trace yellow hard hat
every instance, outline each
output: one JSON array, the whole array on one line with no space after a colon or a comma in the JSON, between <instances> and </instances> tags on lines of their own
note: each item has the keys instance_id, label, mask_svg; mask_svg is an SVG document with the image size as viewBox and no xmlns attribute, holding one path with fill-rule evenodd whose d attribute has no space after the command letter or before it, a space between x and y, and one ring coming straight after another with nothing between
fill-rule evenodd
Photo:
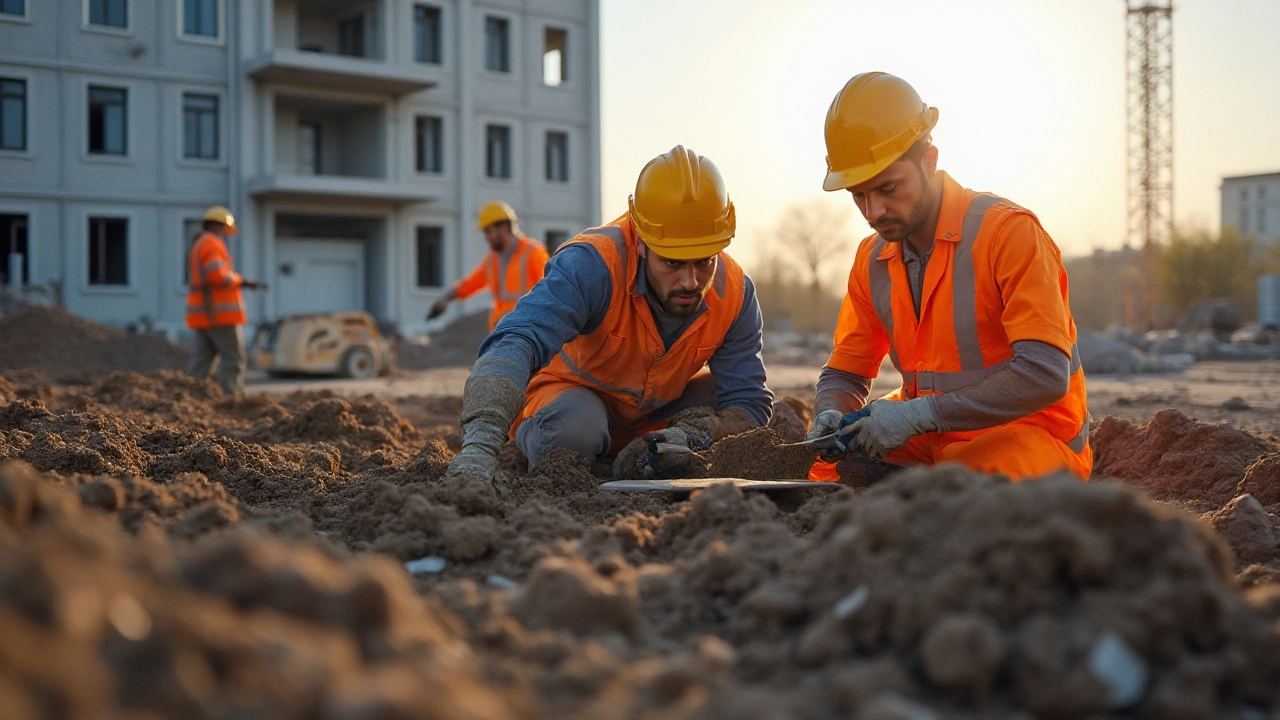
<instances>
[{"instance_id":1,"label":"yellow hard hat","mask_svg":"<svg viewBox=\"0 0 1280 720\"><path fill-rule=\"evenodd\" d=\"M716 255L730 243L736 228L735 209L728 196L723 178L713 162L680 145L652 160L640 172L634 195L629 198L629 214L641 239L661 257L676 260L696 260Z\"/></svg>"},{"instance_id":2,"label":"yellow hard hat","mask_svg":"<svg viewBox=\"0 0 1280 720\"><path fill-rule=\"evenodd\" d=\"M925 104L914 89L902 79L883 72L869 72L853 76L835 97L829 109L825 124L828 172L823 183L824 190L835 191L858 185L873 178L902 156L913 144L927 135L938 122L938 110Z\"/></svg>"},{"instance_id":3,"label":"yellow hard hat","mask_svg":"<svg viewBox=\"0 0 1280 720\"><path fill-rule=\"evenodd\" d=\"M203 217L203 221L212 221L220 223L227 227L228 234L236 234L238 230L234 216L226 207L220 206L211 206L205 213Z\"/></svg>"},{"instance_id":4,"label":"yellow hard hat","mask_svg":"<svg viewBox=\"0 0 1280 720\"><path fill-rule=\"evenodd\" d=\"M497 222L508 221L514 226L517 221L517 215L513 208L505 202L496 200L488 203L481 208L478 214L477 229L483 229Z\"/></svg>"}]
</instances>

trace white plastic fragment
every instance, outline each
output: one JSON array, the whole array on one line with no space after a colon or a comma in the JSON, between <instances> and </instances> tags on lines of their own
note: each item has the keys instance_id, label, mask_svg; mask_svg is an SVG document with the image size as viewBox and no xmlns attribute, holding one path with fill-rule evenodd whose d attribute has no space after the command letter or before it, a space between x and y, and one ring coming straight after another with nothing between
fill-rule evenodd
<instances>
[{"instance_id":1,"label":"white plastic fragment","mask_svg":"<svg viewBox=\"0 0 1280 720\"><path fill-rule=\"evenodd\" d=\"M518 583L506 577L498 575L491 575L486 579L487 584L498 589L511 589L517 587Z\"/></svg>"},{"instance_id":2,"label":"white plastic fragment","mask_svg":"<svg viewBox=\"0 0 1280 720\"><path fill-rule=\"evenodd\" d=\"M858 586L855 590L835 603L833 607L833 613L837 619L843 619L852 615L864 606L869 598L870 592L868 585L863 584Z\"/></svg>"},{"instance_id":3,"label":"white plastic fragment","mask_svg":"<svg viewBox=\"0 0 1280 720\"><path fill-rule=\"evenodd\" d=\"M870 702L867 715L874 717L898 720L941 720L942 716L929 707L917 702L907 699L895 694L890 693L879 696Z\"/></svg>"},{"instance_id":4,"label":"white plastic fragment","mask_svg":"<svg viewBox=\"0 0 1280 720\"><path fill-rule=\"evenodd\" d=\"M428 556L415 560L406 562L405 567L408 572L413 575L424 574L432 574L442 572L446 566L446 562L444 558L436 556Z\"/></svg>"},{"instance_id":5,"label":"white plastic fragment","mask_svg":"<svg viewBox=\"0 0 1280 720\"><path fill-rule=\"evenodd\" d=\"M1118 709L1133 705L1143 696L1147 683L1148 670L1144 661L1127 644L1120 636L1113 632L1106 632L1095 642L1088 659L1088 668L1091 675L1105 685L1108 690L1108 709Z\"/></svg>"}]
</instances>

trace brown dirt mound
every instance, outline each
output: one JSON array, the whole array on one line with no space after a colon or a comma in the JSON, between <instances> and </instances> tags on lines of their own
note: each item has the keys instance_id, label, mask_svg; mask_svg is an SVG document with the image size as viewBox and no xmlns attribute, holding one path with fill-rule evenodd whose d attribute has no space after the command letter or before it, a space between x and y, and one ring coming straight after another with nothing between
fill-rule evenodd
<instances>
[{"instance_id":1,"label":"brown dirt mound","mask_svg":"<svg viewBox=\"0 0 1280 720\"><path fill-rule=\"evenodd\" d=\"M27 308L0 319L0 337L5 339L0 345L0 371L27 369L38 370L58 380L83 379L118 371L147 372L162 369L182 369L187 363L188 351L169 342L161 335L134 335L90 321L57 308L36 306Z\"/></svg>"},{"instance_id":2,"label":"brown dirt mound","mask_svg":"<svg viewBox=\"0 0 1280 720\"><path fill-rule=\"evenodd\" d=\"M1139 425L1108 417L1090 434L1090 441L1094 454L1094 477L1118 477L1146 492L1155 499L1177 501L1198 512L1214 511L1233 498L1247 468L1261 456L1276 452L1276 445L1244 431L1222 424L1199 423L1174 409L1162 410L1144 425Z\"/></svg>"},{"instance_id":3,"label":"brown dirt mound","mask_svg":"<svg viewBox=\"0 0 1280 720\"><path fill-rule=\"evenodd\" d=\"M389 405L316 393L232 400L177 375L117 375L87 385L57 386L24 374L0 386L0 458L31 458L45 475L14 466L0 470L0 707L0 717L53 716L468 717L1266 717L1280 710L1280 605L1272 588L1280 575L1263 555L1243 555L1244 539L1263 537L1258 508L1242 500L1219 518L1242 563L1248 599L1232 585L1232 559L1208 525L1148 501L1124 485L1057 478L1014 485L953 468L904 471L867 490L835 489L791 503L721 485L691 497L600 492L590 463L566 451L552 452L534 470L505 479L505 500L484 486L443 479L452 451L443 438L408 427ZM776 438L765 430L722 440L726 461L767 463ZM424 573L408 577L399 562L429 558Z\"/></svg>"},{"instance_id":4,"label":"brown dirt mound","mask_svg":"<svg viewBox=\"0 0 1280 720\"><path fill-rule=\"evenodd\" d=\"M410 370L453 366L470 367L477 358L479 346L488 335L488 310L460 317L442 330L430 336L428 344L420 345L409 342L400 342L397 347L397 368Z\"/></svg>"}]
</instances>

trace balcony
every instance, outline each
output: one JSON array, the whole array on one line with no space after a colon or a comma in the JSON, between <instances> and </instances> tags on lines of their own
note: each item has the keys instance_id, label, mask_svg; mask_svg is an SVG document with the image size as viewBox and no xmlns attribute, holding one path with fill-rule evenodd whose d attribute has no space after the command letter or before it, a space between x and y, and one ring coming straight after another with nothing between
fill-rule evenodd
<instances>
[{"instance_id":1,"label":"balcony","mask_svg":"<svg viewBox=\"0 0 1280 720\"><path fill-rule=\"evenodd\" d=\"M390 205L399 205L435 201L433 197L424 194L422 187L405 183L396 183L382 179L336 176L311 176L291 174L269 174L251 178L246 185L249 194L260 199L275 201L370 201Z\"/></svg>"},{"instance_id":2,"label":"balcony","mask_svg":"<svg viewBox=\"0 0 1280 720\"><path fill-rule=\"evenodd\" d=\"M403 69L386 63L387 40L390 24L385 16L383 3L376 0L276 0L272 8L273 35L271 48L246 63L245 71L250 77L267 82L340 90L372 92L395 97L427 89L438 84L431 70L424 68Z\"/></svg>"}]
</instances>

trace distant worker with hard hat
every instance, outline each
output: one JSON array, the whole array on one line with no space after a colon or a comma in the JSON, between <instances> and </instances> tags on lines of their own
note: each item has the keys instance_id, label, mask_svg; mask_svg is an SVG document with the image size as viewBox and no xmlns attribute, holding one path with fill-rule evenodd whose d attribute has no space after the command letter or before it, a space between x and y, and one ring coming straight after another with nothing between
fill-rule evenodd
<instances>
[{"instance_id":1,"label":"distant worker with hard hat","mask_svg":"<svg viewBox=\"0 0 1280 720\"><path fill-rule=\"evenodd\" d=\"M245 305L240 288L266 289L266 284L242 278L234 269L225 239L238 232L234 216L226 207L212 206L204 213L202 232L192 245L189 255L189 284L186 316L187 326L195 331L195 345L189 368L189 375L201 379L207 378L216 359L217 363L217 380L226 394L232 396L242 393L246 361L245 344L241 326L247 322Z\"/></svg>"},{"instance_id":2,"label":"distant worker with hard hat","mask_svg":"<svg viewBox=\"0 0 1280 720\"><path fill-rule=\"evenodd\" d=\"M549 255L542 243L520 234L514 209L503 201L493 201L482 207L478 214L477 229L482 230L491 250L471 274L460 280L433 304L427 319L432 320L443 314L453 299L465 299L484 289L488 289L494 297L489 319L489 330L493 330L499 320L513 309L520 298L527 294L543 276Z\"/></svg>"},{"instance_id":3,"label":"distant worker with hard hat","mask_svg":"<svg viewBox=\"0 0 1280 720\"><path fill-rule=\"evenodd\" d=\"M812 439L841 429L850 431L820 449L824 458L837 461L851 448L898 464L957 462L979 471L1003 474L1016 481L1064 469L1086 479L1092 468L1085 380L1076 345L1076 328L1069 308L1068 283L1059 250L1033 213L1004 198L964 188L937 167L938 151L930 137L939 115L905 81L880 71L854 76L835 97L825 121L828 171L823 186L826 191L847 191L875 233L861 242L848 280L848 290L835 331L834 349L817 383ZM887 354L902 376L902 387L869 405L864 418L852 414L867 404L869 388ZM831 480L839 472L832 463L817 463L810 477Z\"/></svg>"},{"instance_id":4,"label":"distant worker with hard hat","mask_svg":"<svg viewBox=\"0 0 1280 720\"><path fill-rule=\"evenodd\" d=\"M546 277L506 315L485 341L465 387L461 419L462 449L449 465L448 476L493 483L500 447L512 435L532 467L555 448L568 448L589 459L617 453L614 471L625 474L642 454L643 434L656 431L661 441L690 447L767 423L773 407L761 358L762 318L752 281L724 251L735 234L735 211L719 171L710 160L680 146L650 161L641 171L627 213L603 227L586 230L559 248L547 267ZM713 411L673 427L668 423L679 410L702 406Z\"/></svg>"}]
</instances>

